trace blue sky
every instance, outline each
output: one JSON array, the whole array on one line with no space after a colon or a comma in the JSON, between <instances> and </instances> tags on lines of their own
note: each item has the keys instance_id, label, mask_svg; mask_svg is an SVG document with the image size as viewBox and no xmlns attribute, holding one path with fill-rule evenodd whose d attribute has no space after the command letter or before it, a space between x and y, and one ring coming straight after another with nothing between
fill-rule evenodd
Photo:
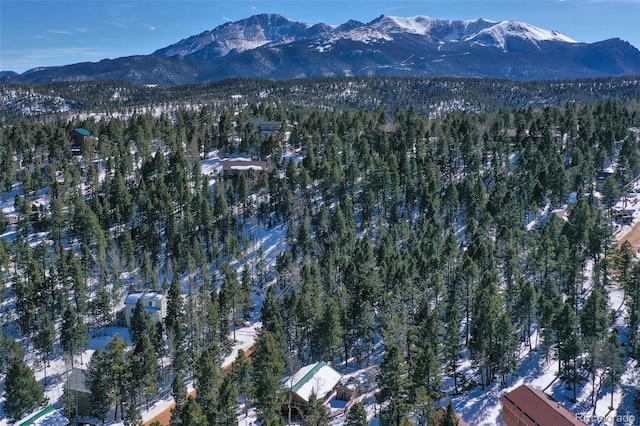
<instances>
[{"instance_id":1,"label":"blue sky","mask_svg":"<svg viewBox=\"0 0 640 426\"><path fill-rule=\"evenodd\" d=\"M298 21L316 23L339 24L351 19L368 22L383 14L406 17L421 15L454 20L484 18L492 20L519 20L546 29L559 31L578 41L589 42L618 37L640 49L640 0L389 0L385 1L357 0L328 1L306 0L273 1L261 0L248 1L244 0L209 1L193 0L144 0L128 1L78 0L72 1L50 0L0 0L0 70L22 72L35 67L60 65L140 54L147 54L185 38L214 28L228 21L235 21L260 13L279 13Z\"/></svg>"}]
</instances>

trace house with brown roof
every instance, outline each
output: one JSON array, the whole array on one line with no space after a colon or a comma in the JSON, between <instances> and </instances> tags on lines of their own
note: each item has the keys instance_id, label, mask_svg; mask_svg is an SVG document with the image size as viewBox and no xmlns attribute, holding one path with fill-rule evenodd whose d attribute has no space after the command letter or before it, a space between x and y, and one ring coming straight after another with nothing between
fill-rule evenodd
<instances>
[{"instance_id":1,"label":"house with brown roof","mask_svg":"<svg viewBox=\"0 0 640 426\"><path fill-rule=\"evenodd\" d=\"M504 423L508 426L564 426L587 425L582 421L576 415L550 396L543 392L527 385L521 386L499 398L502 404L502 415Z\"/></svg>"}]
</instances>

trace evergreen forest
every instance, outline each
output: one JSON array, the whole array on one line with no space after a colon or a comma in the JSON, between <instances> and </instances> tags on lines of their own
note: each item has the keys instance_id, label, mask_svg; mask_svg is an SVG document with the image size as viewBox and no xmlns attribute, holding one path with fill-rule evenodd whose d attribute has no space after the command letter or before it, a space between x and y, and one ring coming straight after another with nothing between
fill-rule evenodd
<instances>
[{"instance_id":1,"label":"evergreen forest","mask_svg":"<svg viewBox=\"0 0 640 426\"><path fill-rule=\"evenodd\" d=\"M377 78L353 100L343 98L343 79L284 82L225 82L185 88L128 88L141 103L123 105L100 93L113 93L113 82L11 88L69 98L74 91L92 86L81 109L25 115L7 109L0 122L0 301L3 412L11 423L49 404L60 403L69 419L77 414L74 399L64 391L57 401L50 391L65 381L66 373L46 368L61 359L68 371L83 364L95 419L142 425L142 411L159 398L174 397L171 425L232 425L252 409L263 425L285 424L281 379L307 364L323 360L341 371L370 370L374 379L360 390L372 393L381 425L433 424L436 407L449 405L447 419L469 394L493 394L514 384L523 373L522 364L536 355L540 365L555 369L565 402L577 412L595 412L599 399L622 389L622 399L640 410L640 395L620 379L625 371L637 380L640 351L640 263L632 243L617 244L615 204L630 196L630 184L640 172L640 107L637 86L620 80L538 83L452 81L447 84L475 87L457 91L455 107L443 100L453 93L442 80L433 86L433 99L411 97L412 90L428 98L428 81ZM112 329L127 293L146 290L163 291L168 299L167 318L156 324L138 303L127 335L115 334L88 359L85 352ZM268 162L268 172L259 179L223 177L211 163L238 155ZM234 331L247 322L262 323L251 353L240 351L231 369L220 368L234 343ZM90 131L80 156L72 154L70 133L78 127ZM314 403L304 415L308 424L329 425L327 412ZM255 117L281 122L280 131L264 135L250 124ZM366 424L367 410L358 401L343 421L348 424ZM562 86L567 92L553 102L539 101ZM538 92L538 97L521 95L515 105L506 94ZM317 96L296 96L296 85ZM355 79L348 84L368 86L367 79ZM622 294L622 302L613 303L612 294Z\"/></svg>"}]
</instances>

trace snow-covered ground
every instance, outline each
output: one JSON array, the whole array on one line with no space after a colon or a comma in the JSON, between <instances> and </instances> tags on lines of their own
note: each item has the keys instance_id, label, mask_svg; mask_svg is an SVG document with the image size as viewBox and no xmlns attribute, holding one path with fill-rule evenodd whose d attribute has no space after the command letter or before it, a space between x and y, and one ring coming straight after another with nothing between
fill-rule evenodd
<instances>
[{"instance_id":1,"label":"snow-covered ground","mask_svg":"<svg viewBox=\"0 0 640 426\"><path fill-rule=\"evenodd\" d=\"M557 360L545 361L540 351L522 347L520 354L520 368L507 388L503 388L496 383L484 389L477 388L454 397L444 397L439 403L444 407L451 398L457 411L469 425L503 425L499 397L524 383L545 391L578 415L592 414L589 404L592 389L589 381L579 385L576 404L569 401L574 391L566 389L564 383L557 378L558 366ZM615 388L613 396L614 408L610 410L611 389L604 385L599 395L595 415L609 419L634 412L631 399L635 390L640 387L639 369L635 361L629 360L625 368L620 385ZM245 227L253 242L245 259L249 265L255 264L260 250L263 254L265 265L273 265L277 256L286 248L286 226L282 225L270 229L255 223L248 223ZM365 391L359 398L365 405L372 425L378 423L376 416L379 410L374 397L376 389L375 378L382 353L382 346L379 341L369 366L358 368L354 366L333 365L344 375L345 381L361 387ZM46 369L47 377L45 382L43 365L31 354L27 354L27 362L35 366L36 377L44 383L49 402L58 406L65 380L71 368L62 358L58 347L58 355ZM246 350L254 345L261 324L257 322L250 326L236 329L232 353L224 359L222 366L228 366L235 358L239 349ZM120 327L110 327L99 334L91 337L90 347L77 361L85 364L95 349L104 347L118 332L126 341L130 341L128 329ZM623 325L625 308L622 289L613 284L607 288L609 308L616 312L617 325ZM619 239L626 235L640 218L640 196L619 203L616 207L633 210L633 224L616 227L614 237ZM201 171L213 180L220 172L223 160L215 151L201 161ZM145 420L149 420L168 408L173 402L169 396L155 402L141 412ZM16 187L0 201L0 207L8 217L16 217L13 201L16 194L21 194L20 188ZM56 410L34 423L40 425L55 426L68 424L60 410ZM250 411L247 417L239 410L238 424L250 426L256 421L255 411ZM470 378L474 376L471 364L468 360L461 364L458 371ZM454 384L447 378L443 378L444 391L451 395ZM346 416L342 415L332 419L332 426L343 425ZM0 237L11 239L15 229L11 225L9 231ZM255 294L257 313L260 308L262 294ZM289 156L299 162L299 154L288 152ZM48 197L43 193L39 200L46 204ZM0 419L0 426L9 425L7 419ZM585 287L590 288L590 278L587 274ZM4 315L10 307L5 305L1 307ZM244 261L234 266L240 271ZM546 208L541 217L551 213ZM534 332L532 342L538 342ZM190 390L193 384L188 384Z\"/></svg>"},{"instance_id":2,"label":"snow-covered ground","mask_svg":"<svg viewBox=\"0 0 640 426\"><path fill-rule=\"evenodd\" d=\"M56 356L46 368L46 381L45 377L45 368L32 352L26 354L25 361L34 367L36 378L45 385L45 393L50 404L54 405L57 409L39 418L34 425L60 426L68 424L68 420L63 415L60 403L66 379L71 371L71 366L61 356L61 347L56 347ZM257 223L248 223L244 229L247 234L252 236L252 243L244 259L250 266L258 260L258 252L262 251L263 261L267 267L275 264L275 259L285 248L286 226L280 225L270 229ZM95 350L102 348L118 333L126 341L130 343L129 330L125 327L111 327L101 329L90 335L89 347L82 355L75 358L75 367L83 368ZM247 350L253 346L257 338L257 333L261 326L261 322L254 322L248 326L235 328L235 341L233 330L229 337L233 340L231 353L222 361L222 368L230 365L236 357L239 350ZM219 157L217 151L212 151L201 162L201 172L209 177L212 184L220 173L224 159ZM18 217L14 204L16 195L25 196L19 185L15 185L12 191L0 199L0 208L11 221ZM171 406L173 400L170 395L152 402L150 407L141 409L143 420L148 421ZM13 310L13 301L4 301L1 307L2 315L6 318ZM11 240L15 238L16 226L10 224L7 230L0 238ZM49 201L47 192L41 192L35 202L48 207ZM262 295L258 292L254 297L256 304L256 321L262 302ZM5 426L9 424L0 407L0 426ZM23 422L39 415L42 409L28 415L20 421ZM35 234L30 241L33 246L43 239ZM233 266L240 272L244 265L244 261ZM192 383L187 383L188 391L193 389ZM4 395L0 395L0 402L4 401ZM117 422L108 424L117 425L122 423ZM216 275L219 271L213 271Z\"/></svg>"},{"instance_id":3,"label":"snow-covered ground","mask_svg":"<svg viewBox=\"0 0 640 426\"><path fill-rule=\"evenodd\" d=\"M523 384L527 384L543 391L550 395L588 423L601 424L627 424L632 425L640 419L640 413L636 413L632 403L632 399L637 389L640 389L640 370L636 360L627 359L619 384L613 391L613 408L611 408L611 388L604 384L600 390L594 413L590 403L592 390L591 384L588 380L578 384L577 401L572 404L573 390L566 388L565 383L558 378L558 362L554 359L548 362L543 359L541 352L534 347L532 352L521 346L519 371L515 375L516 379L506 388L502 388L496 383L484 390L477 389L452 398L456 410L467 423L480 426L503 425L499 397ZM626 308L623 289L615 283L608 286L608 309L616 313L616 326L622 331L625 323ZM614 225L614 239L619 240L631 231L634 225L640 221L640 196L620 200L613 208L633 210L633 222L625 225ZM589 291L592 287L591 279L592 261L587 265L583 287ZM460 366L458 372L469 371L471 362L467 361ZM565 208L552 211L561 216L569 209ZM540 219L544 220L549 211L548 206L544 210ZM541 341L534 333L530 341L535 342ZM622 343L626 343L627 335L621 334ZM445 406L449 399L444 399L441 404ZM575 202L575 194L570 198L570 202Z\"/></svg>"}]
</instances>

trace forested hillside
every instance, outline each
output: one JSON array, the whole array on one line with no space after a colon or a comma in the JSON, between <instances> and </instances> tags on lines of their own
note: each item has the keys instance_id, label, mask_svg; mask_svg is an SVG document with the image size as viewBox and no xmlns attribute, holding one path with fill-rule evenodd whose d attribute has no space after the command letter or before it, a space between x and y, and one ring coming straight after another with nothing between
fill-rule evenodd
<instances>
[{"instance_id":1,"label":"forested hillside","mask_svg":"<svg viewBox=\"0 0 640 426\"><path fill-rule=\"evenodd\" d=\"M591 104L598 101L615 100L637 100L640 96L640 79L636 76L629 77L573 80L520 82L493 79L372 77L368 78L344 77L279 81L247 79L233 79L212 83L168 87L156 86L139 86L126 82L74 82L34 85L0 85L0 104L3 109L2 122L15 117L34 116L41 120L47 120L87 113L100 113L107 116L119 116L155 110L172 110L180 107L189 108L205 105L235 104L239 106L264 102L282 103L290 106L323 109L357 110L364 109L371 112L381 108L390 113L397 109L407 110L411 105L418 115L425 117L440 116L450 111L496 112L502 109L554 106L563 106L567 103Z\"/></svg>"},{"instance_id":2,"label":"forested hillside","mask_svg":"<svg viewBox=\"0 0 640 426\"><path fill-rule=\"evenodd\" d=\"M205 102L202 93L220 86L199 86L188 108L131 109L127 114L115 114L121 104L97 118L81 116L4 117L0 137L0 234L4 413L13 422L44 404L44 391L65 381L61 372L46 377L48 363L63 359L68 367L87 361L81 354L113 323L128 291L150 289L168 292L168 317L157 327L139 307L134 314L129 340L117 336L94 354L88 365L87 386L94 391L94 417L108 421L125 416L128 424L139 424L139 411L159 395L172 393L178 405L172 422L179 425L230 424L254 407L262 424L282 424L280 378L313 361L327 361L340 370L374 367L375 381L362 390L375 393L381 424L430 423L435 407L474 393L505 388L519 379L520 365L536 351L542 365L556 366L565 402L577 412L591 412L598 400L614 390L624 369L638 374L634 359L640 355L640 264L636 258L637 247L613 244L613 207L627 184L640 173L640 119L635 82L622 99L530 107L527 93L518 96L518 106L505 101L505 82L497 93L482 89L483 98L449 112L424 108L428 94L403 108L390 109L378 94L373 105L349 104L347 96L318 108L327 86L344 84L344 80L322 80L304 87L322 87L306 106L295 95L297 82L277 84L292 95L292 101L238 98L231 102ZM250 364L241 353L230 375L219 369L234 340L233 332L244 320L263 323ZM264 179L222 178L211 161L239 155L266 160L270 168ZM79 126L92 132L80 157L71 154L70 132ZM263 136L249 124L253 118L282 121L281 131ZM377 85L391 85L407 96L415 80L372 80ZM614 291L624 292L625 309L612 312L608 295ZM220 99L267 84L255 82L256 86L229 87ZM68 417L74 416L74 401L64 393L60 399ZM326 425L326 413L318 409L307 415ZM197 398L186 397L186 383L195 386ZM607 180L597 181L597 172L611 171ZM629 402L635 395L626 387L622 398ZM369 80L353 80L347 84L368 86ZM277 236L282 240L267 246L268 237ZM576 89L581 82L555 85ZM43 93L44 86L20 89ZM491 84L458 80L457 84Z\"/></svg>"}]
</instances>

